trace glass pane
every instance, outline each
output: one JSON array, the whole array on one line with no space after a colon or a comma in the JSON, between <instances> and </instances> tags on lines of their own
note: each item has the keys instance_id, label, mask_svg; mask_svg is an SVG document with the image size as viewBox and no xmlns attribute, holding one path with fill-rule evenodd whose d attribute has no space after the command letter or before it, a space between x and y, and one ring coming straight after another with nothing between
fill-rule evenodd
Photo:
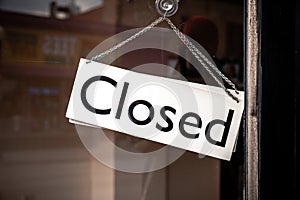
<instances>
[{"instance_id":1,"label":"glass pane","mask_svg":"<svg viewBox=\"0 0 300 200\"><path fill-rule=\"evenodd\" d=\"M113 200L164 199L168 200L195 199L216 200L231 199L242 199L243 183L243 140L241 130L231 161L224 161L190 152L186 152L173 163L157 171L146 173L127 173L112 169L95 159L84 146L79 129L69 122L65 114L80 57L86 57L99 44L110 37L123 31L148 25L158 17L154 0L62 0L55 3L47 0L40 1L30 0L22 2L3 0L0 4L0 126L0 199L7 200L58 200L77 199L94 200L98 199ZM209 53L220 70L237 85L238 89L243 90L243 0L181 0L176 14L169 19L181 30L186 32L190 17L200 16L212 22L218 30L210 33L206 27L191 28L191 37L199 42ZM201 83L201 75L195 75L189 63L181 57L162 50L145 49L131 52L114 61L114 65L130 69L145 63L161 63L175 68L190 81ZM152 152L165 146L157 143L140 139L120 133L106 130L105 134L117 146L128 151L140 153ZM113 159L116 165L124 158L113 148L104 150L108 157ZM165 160L179 149L169 148L165 153ZM147 73L163 75L162 71L147 68ZM86 128L85 131L97 134L97 128ZM159 27L167 27L167 23L161 23ZM197 37L206 33L205 39ZM101 141L97 141L97 145L101 147Z\"/></svg>"}]
</instances>

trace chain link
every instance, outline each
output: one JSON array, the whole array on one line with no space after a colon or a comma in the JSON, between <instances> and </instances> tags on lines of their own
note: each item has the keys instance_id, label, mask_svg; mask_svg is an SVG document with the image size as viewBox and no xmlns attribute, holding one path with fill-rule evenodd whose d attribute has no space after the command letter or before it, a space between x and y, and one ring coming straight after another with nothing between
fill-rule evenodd
<instances>
[{"instance_id":1,"label":"chain link","mask_svg":"<svg viewBox=\"0 0 300 200\"><path fill-rule=\"evenodd\" d=\"M234 84L201 52L197 49L193 43L189 41L187 37L172 23L171 20L165 17L160 17L146 27L132 36L121 42L115 45L111 48L91 58L92 61L98 60L110 54L116 50L122 47L133 40L141 36L163 21L166 21L168 24L178 37L195 57L205 69L214 79L227 94L232 98L238 102L239 102L239 99L230 92L224 85L215 75L211 70L212 69L230 86L233 88L236 94L240 94L239 93ZM206 65L208 64L209 66Z\"/></svg>"},{"instance_id":2,"label":"chain link","mask_svg":"<svg viewBox=\"0 0 300 200\"><path fill-rule=\"evenodd\" d=\"M220 71L218 69L214 64L209 61L207 57L196 48L180 30L172 23L170 19L166 18L165 19L169 25L173 30L179 38L185 45L195 57L201 64L206 70L214 79L226 92L228 95L238 102L239 102L239 99L230 92L219 79L215 76L211 70L206 64L207 63L217 74L221 76L221 78L227 82L234 90L238 95L239 93L234 84ZM199 56L200 54L200 58Z\"/></svg>"},{"instance_id":3,"label":"chain link","mask_svg":"<svg viewBox=\"0 0 300 200\"><path fill-rule=\"evenodd\" d=\"M239 94L238 90L236 88L235 84L230 81L214 64L209 61L207 57L204 56L202 52L198 51L200 50L196 48L193 44L193 43L190 42L190 44L193 49L194 50L199 54L201 58L205 60L205 63L206 61L213 70L214 68L214 71L218 73L218 75L222 77L222 79L226 81L235 91L238 95Z\"/></svg>"},{"instance_id":4,"label":"chain link","mask_svg":"<svg viewBox=\"0 0 300 200\"><path fill-rule=\"evenodd\" d=\"M112 48L105 51L100 54L97 55L91 58L92 61L98 60L108 55L114 51L122 47L133 40L141 36L163 21L164 21L165 18L164 17L160 17L157 19L149 25L138 32L132 36L121 42L113 46Z\"/></svg>"}]
</instances>

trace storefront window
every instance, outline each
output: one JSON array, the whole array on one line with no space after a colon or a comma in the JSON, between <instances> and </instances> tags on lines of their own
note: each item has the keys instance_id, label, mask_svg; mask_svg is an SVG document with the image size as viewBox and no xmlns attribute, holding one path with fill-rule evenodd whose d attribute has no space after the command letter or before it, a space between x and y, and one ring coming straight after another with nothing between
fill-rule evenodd
<instances>
[{"instance_id":1,"label":"storefront window","mask_svg":"<svg viewBox=\"0 0 300 200\"><path fill-rule=\"evenodd\" d=\"M230 161L223 161L208 156L202 157L195 153L186 152L172 164L155 172L132 174L118 171L107 167L90 155L83 145L73 125L66 119L65 114L80 57L85 57L101 42L117 33L134 28L146 26L158 17L154 0L95 0L85 1L81 0L43 1L2 1L0 4L0 122L0 200L7 200L60 200L77 199L94 200L98 199L113 200L157 199L175 200L179 199L232 200L243 199L244 152L243 147L243 123L241 126L236 148ZM243 50L244 4L243 0L181 0L176 14L170 18L181 31L187 20L194 16L202 16L212 21L217 26L218 42L212 56L218 67L240 90L244 90L244 55ZM161 51L149 51L131 53L116 61L117 65L122 63L124 68L130 68L144 61L158 61L174 66L178 65L182 62L179 58ZM162 147L154 142L145 142L133 137L118 133L106 133L117 146L137 152L149 151ZM195 30L195 34L200 34L202 30ZM165 23L158 26L167 27Z\"/></svg>"}]
</instances>

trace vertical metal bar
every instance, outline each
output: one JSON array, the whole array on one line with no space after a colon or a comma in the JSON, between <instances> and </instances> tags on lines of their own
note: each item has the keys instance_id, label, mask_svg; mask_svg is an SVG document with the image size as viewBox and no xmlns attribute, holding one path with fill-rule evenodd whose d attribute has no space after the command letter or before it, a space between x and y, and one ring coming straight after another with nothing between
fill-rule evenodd
<instances>
[{"instance_id":1,"label":"vertical metal bar","mask_svg":"<svg viewBox=\"0 0 300 200\"><path fill-rule=\"evenodd\" d=\"M258 28L258 20L257 16L258 6L257 0L246 0L246 9L245 7L246 15L246 44L245 48L246 56L246 66L245 70L246 88L245 92L246 94L246 105L245 112L246 116L245 139L245 146L246 150L245 155L245 173L246 177L245 178L245 200L257 200L258 198L258 143L258 110L257 106L258 98L257 90L258 76L258 51L259 47Z\"/></svg>"}]
</instances>

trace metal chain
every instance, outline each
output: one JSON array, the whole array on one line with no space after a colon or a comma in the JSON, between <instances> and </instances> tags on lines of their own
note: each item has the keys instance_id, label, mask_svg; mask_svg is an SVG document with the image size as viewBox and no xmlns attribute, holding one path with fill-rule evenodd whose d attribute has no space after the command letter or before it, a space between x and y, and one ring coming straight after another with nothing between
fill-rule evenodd
<instances>
[{"instance_id":1,"label":"metal chain","mask_svg":"<svg viewBox=\"0 0 300 200\"><path fill-rule=\"evenodd\" d=\"M149 25L138 32L132 36L121 42L109 49L91 58L92 61L100 59L108 55L114 51L122 47L133 40L141 36L163 21L164 21L165 18L164 17L160 17L157 19Z\"/></svg>"},{"instance_id":2,"label":"metal chain","mask_svg":"<svg viewBox=\"0 0 300 200\"><path fill-rule=\"evenodd\" d=\"M235 84L230 81L216 66L212 63L211 62L207 57L205 57L201 51L194 46L194 44L189 41L188 41L193 49L194 50L199 54L201 58L205 60L205 63L206 61L213 70L214 68L214 71L218 73L219 76L222 76L220 77L228 83L228 85L229 85L235 90L236 94L239 94L238 90L236 88Z\"/></svg>"},{"instance_id":3,"label":"metal chain","mask_svg":"<svg viewBox=\"0 0 300 200\"><path fill-rule=\"evenodd\" d=\"M205 62L207 62L211 68L223 78L234 90L238 95L239 93L235 86L222 72L218 70L216 66L209 61L206 56L201 53L188 39L171 21L170 19L166 18L165 19L170 26L179 38L186 46L195 57L201 64L206 70L214 79L226 92L228 95L238 102L239 102L239 99L230 92L223 84L213 73L209 67L207 66ZM199 54L200 56L200 57L198 56Z\"/></svg>"},{"instance_id":4,"label":"metal chain","mask_svg":"<svg viewBox=\"0 0 300 200\"><path fill-rule=\"evenodd\" d=\"M224 80L232 87L237 94L239 94L239 93L234 84L220 71L218 69L213 63L209 61L209 59L194 46L188 39L171 21L171 20L165 17L159 17L159 18L155 20L155 21L132 36L121 42L115 45L111 48L91 58L92 61L94 61L102 58L108 55L118 49L122 47L133 40L141 36L163 21L166 21L179 38L186 46L189 50L195 57L206 70L230 97L239 102L239 99L231 93L215 75L207 65L207 64Z\"/></svg>"}]
</instances>

